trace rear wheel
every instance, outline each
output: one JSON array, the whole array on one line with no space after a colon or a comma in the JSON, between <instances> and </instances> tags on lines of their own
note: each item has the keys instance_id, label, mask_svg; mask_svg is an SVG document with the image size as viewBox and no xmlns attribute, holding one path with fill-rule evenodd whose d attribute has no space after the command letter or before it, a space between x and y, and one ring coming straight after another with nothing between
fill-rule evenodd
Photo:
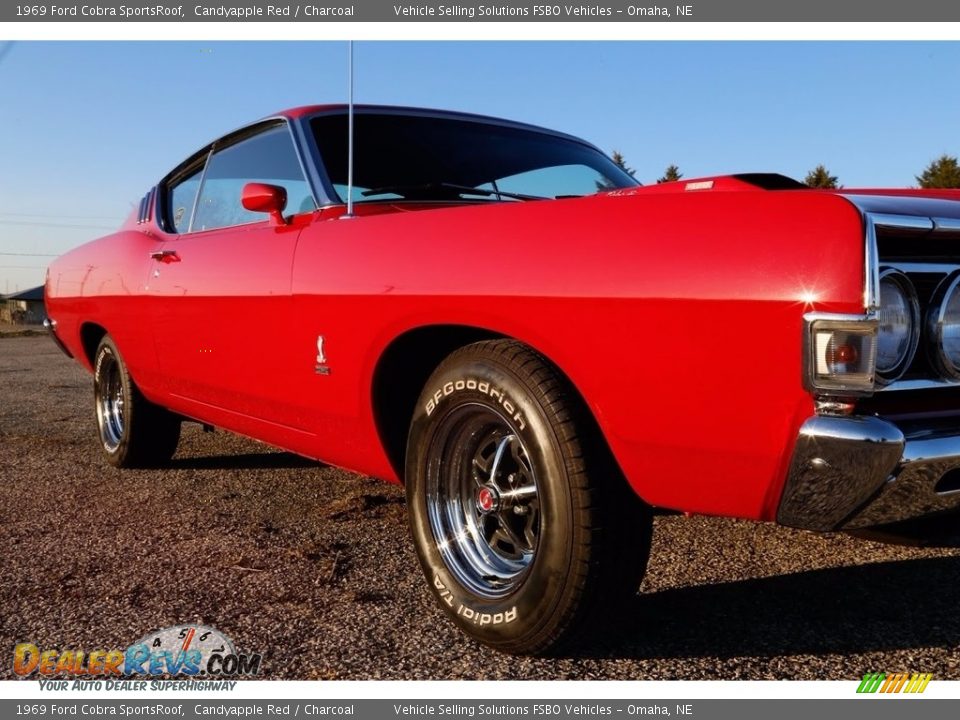
<instances>
[{"instance_id":1,"label":"rear wheel","mask_svg":"<svg viewBox=\"0 0 960 720\"><path fill-rule=\"evenodd\" d=\"M158 466L167 463L175 452L179 439L181 424L179 417L147 400L136 386L114 342L108 335L101 340L96 353L94 368L94 396L98 435L107 460L115 466L125 468Z\"/></svg>"},{"instance_id":2,"label":"rear wheel","mask_svg":"<svg viewBox=\"0 0 960 720\"><path fill-rule=\"evenodd\" d=\"M432 375L418 402L409 437L406 477L411 527L421 565L444 610L462 630L488 645L514 653L542 653L562 647L609 615L608 610L635 595L646 566L653 522L648 508L631 492L608 453L590 416L567 381L545 359L519 342L500 340L472 344L450 355Z\"/></svg>"}]
</instances>

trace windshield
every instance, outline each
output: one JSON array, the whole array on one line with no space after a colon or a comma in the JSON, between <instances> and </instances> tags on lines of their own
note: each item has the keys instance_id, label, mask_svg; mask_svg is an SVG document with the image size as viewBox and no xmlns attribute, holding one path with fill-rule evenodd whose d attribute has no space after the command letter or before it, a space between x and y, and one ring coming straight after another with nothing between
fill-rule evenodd
<instances>
[{"instance_id":1,"label":"windshield","mask_svg":"<svg viewBox=\"0 0 960 720\"><path fill-rule=\"evenodd\" d=\"M393 114L371 114L360 112L354 116L354 202L394 200L487 201L518 201L587 195L614 188L633 187L638 183L596 149L573 140L535 131L472 120ZM347 181L347 114L334 114L313 118L311 125L325 169L340 199L345 202Z\"/></svg>"}]
</instances>

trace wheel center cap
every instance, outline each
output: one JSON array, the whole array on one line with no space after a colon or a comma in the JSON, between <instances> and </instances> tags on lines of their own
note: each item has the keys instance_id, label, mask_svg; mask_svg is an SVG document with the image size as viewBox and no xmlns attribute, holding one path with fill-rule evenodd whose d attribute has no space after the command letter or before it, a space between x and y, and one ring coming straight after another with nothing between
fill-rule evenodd
<instances>
[{"instance_id":1,"label":"wheel center cap","mask_svg":"<svg viewBox=\"0 0 960 720\"><path fill-rule=\"evenodd\" d=\"M499 493L493 488L488 486L484 486L479 489L476 496L476 505L479 511L485 515L497 510L500 503Z\"/></svg>"}]
</instances>

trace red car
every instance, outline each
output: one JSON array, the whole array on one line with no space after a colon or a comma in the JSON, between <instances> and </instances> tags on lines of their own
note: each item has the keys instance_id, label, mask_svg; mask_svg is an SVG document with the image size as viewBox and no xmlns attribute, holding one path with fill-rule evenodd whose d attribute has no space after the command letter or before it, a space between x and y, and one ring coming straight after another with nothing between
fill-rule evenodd
<instances>
[{"instance_id":1,"label":"red car","mask_svg":"<svg viewBox=\"0 0 960 720\"><path fill-rule=\"evenodd\" d=\"M338 466L406 485L413 539L430 588L455 624L487 644L510 652L542 652L582 636L611 607L635 594L647 562L654 508L746 518L822 531L902 528L902 521L932 517L960 505L960 252L960 191L814 191L780 175L736 175L642 187L595 147L574 137L518 123L451 112L384 107L357 107L351 152L347 107L320 106L293 109L230 133L193 154L150 190L120 230L67 253L50 266L46 288L50 329L65 350L93 373L98 434L107 460L120 467L157 466L172 458L184 418L214 425Z\"/></svg>"}]
</instances>

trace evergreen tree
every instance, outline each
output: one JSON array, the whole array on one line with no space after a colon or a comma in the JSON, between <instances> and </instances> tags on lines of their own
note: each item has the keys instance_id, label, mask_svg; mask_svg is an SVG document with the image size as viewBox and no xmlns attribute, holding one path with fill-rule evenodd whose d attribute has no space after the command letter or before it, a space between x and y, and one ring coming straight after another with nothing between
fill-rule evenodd
<instances>
[{"instance_id":1,"label":"evergreen tree","mask_svg":"<svg viewBox=\"0 0 960 720\"><path fill-rule=\"evenodd\" d=\"M672 182L680 180L683 176L679 171L678 166L671 164L666 169L663 176L657 179L657 184L668 182Z\"/></svg>"},{"instance_id":2,"label":"evergreen tree","mask_svg":"<svg viewBox=\"0 0 960 720\"><path fill-rule=\"evenodd\" d=\"M618 150L613 150L611 158L614 164L630 176L634 177L635 173L634 169L627 166L623 156ZM595 183L598 191L611 190L619 186L614 181L606 179L595 181Z\"/></svg>"},{"instance_id":3,"label":"evergreen tree","mask_svg":"<svg viewBox=\"0 0 960 720\"><path fill-rule=\"evenodd\" d=\"M832 176L823 164L819 164L805 176L804 183L812 188L835 189L839 187L837 176Z\"/></svg>"},{"instance_id":4,"label":"evergreen tree","mask_svg":"<svg viewBox=\"0 0 960 720\"><path fill-rule=\"evenodd\" d=\"M956 189L960 188L960 165L956 157L944 154L936 160L932 161L922 173L916 179L921 188L945 188Z\"/></svg>"},{"instance_id":5,"label":"evergreen tree","mask_svg":"<svg viewBox=\"0 0 960 720\"><path fill-rule=\"evenodd\" d=\"M612 154L612 159L615 165L616 165L633 178L635 175L635 170L627 166L623 155L615 149Z\"/></svg>"}]
</instances>

